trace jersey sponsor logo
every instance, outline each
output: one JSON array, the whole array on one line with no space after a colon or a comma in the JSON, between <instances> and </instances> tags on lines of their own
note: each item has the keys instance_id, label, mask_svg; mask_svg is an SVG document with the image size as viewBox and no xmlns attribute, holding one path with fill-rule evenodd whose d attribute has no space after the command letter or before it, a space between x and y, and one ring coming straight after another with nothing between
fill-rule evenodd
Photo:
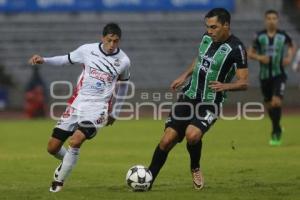
<instances>
[{"instance_id":1,"label":"jersey sponsor logo","mask_svg":"<svg viewBox=\"0 0 300 200\"><path fill-rule=\"evenodd\" d=\"M112 82L114 77L109 73L104 72L97 69L91 67L90 70L90 74L89 72L90 77L106 82Z\"/></svg>"},{"instance_id":2,"label":"jersey sponsor logo","mask_svg":"<svg viewBox=\"0 0 300 200\"><path fill-rule=\"evenodd\" d=\"M119 67L120 65L120 60L118 59L117 58L114 62L114 66Z\"/></svg>"},{"instance_id":3,"label":"jersey sponsor logo","mask_svg":"<svg viewBox=\"0 0 300 200\"><path fill-rule=\"evenodd\" d=\"M104 82L100 83L102 82L96 82L96 84L91 86L91 89L95 89L99 91L97 92L101 92L104 91L105 82L104 84Z\"/></svg>"},{"instance_id":4,"label":"jersey sponsor logo","mask_svg":"<svg viewBox=\"0 0 300 200\"><path fill-rule=\"evenodd\" d=\"M206 73L207 73L211 65L212 61L212 60L213 59L209 58L205 57L207 58L203 58L201 67L199 68Z\"/></svg>"},{"instance_id":5,"label":"jersey sponsor logo","mask_svg":"<svg viewBox=\"0 0 300 200\"><path fill-rule=\"evenodd\" d=\"M275 50L275 46L274 45L270 45L266 47L266 55L270 56L274 56L276 51Z\"/></svg>"},{"instance_id":6,"label":"jersey sponsor logo","mask_svg":"<svg viewBox=\"0 0 300 200\"><path fill-rule=\"evenodd\" d=\"M225 46L221 46L220 51L219 49L220 53L225 54L227 53L229 49Z\"/></svg>"},{"instance_id":7,"label":"jersey sponsor logo","mask_svg":"<svg viewBox=\"0 0 300 200\"><path fill-rule=\"evenodd\" d=\"M100 88L102 86L101 82L97 82L96 85L97 88Z\"/></svg>"}]
</instances>

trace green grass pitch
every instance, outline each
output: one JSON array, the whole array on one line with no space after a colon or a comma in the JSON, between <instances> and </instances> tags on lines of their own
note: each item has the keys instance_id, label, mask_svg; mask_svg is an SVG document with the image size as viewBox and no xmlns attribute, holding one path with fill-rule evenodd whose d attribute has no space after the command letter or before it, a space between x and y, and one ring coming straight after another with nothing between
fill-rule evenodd
<instances>
[{"instance_id":1,"label":"green grass pitch","mask_svg":"<svg viewBox=\"0 0 300 200\"><path fill-rule=\"evenodd\" d=\"M202 162L202 169L204 173L206 186L203 191L195 191L192 186L191 177L189 170L189 161L184 142L176 146L171 153L154 186L152 191L141 193L131 192L125 183L125 176L128 169L135 164L149 165L153 151L160 138L164 125L164 121L155 121L148 119L144 119L137 121L119 121L112 127L103 128L94 139L85 143L81 150L80 159L66 183L62 192L55 194L48 192L53 171L59 162L47 154L46 145L55 122L48 120L29 121L25 120L17 121L0 121L0 200L35 200L51 199L55 200L108 199L124 199L128 200L135 199L163 199L180 200L184 199L227 200L253 200L257 199L268 200L293 200L300 199L300 147L299 116L283 116L283 123L285 130L283 137L283 145L279 147L272 147L268 145L270 124L268 119L257 121L218 121L212 129L208 132L203 141Z\"/></svg>"}]
</instances>

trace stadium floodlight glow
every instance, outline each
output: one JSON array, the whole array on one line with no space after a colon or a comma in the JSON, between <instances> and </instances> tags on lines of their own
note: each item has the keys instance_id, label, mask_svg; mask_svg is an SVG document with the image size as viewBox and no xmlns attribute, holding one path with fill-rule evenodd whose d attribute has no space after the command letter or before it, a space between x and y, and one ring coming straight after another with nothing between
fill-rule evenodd
<instances>
[{"instance_id":1,"label":"stadium floodlight glow","mask_svg":"<svg viewBox=\"0 0 300 200\"><path fill-rule=\"evenodd\" d=\"M73 92L73 86L71 82L69 81L53 81L50 85L50 94L52 98L57 99L68 99L72 96ZM56 95L54 92L54 88L58 86L56 85L67 85L68 91L69 93L66 95Z\"/></svg>"}]
</instances>

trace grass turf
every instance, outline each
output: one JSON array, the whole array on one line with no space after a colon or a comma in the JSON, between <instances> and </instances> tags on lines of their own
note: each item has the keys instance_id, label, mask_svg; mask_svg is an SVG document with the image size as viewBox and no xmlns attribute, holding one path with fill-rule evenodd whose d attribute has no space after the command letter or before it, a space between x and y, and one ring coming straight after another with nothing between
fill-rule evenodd
<instances>
[{"instance_id":1,"label":"grass turf","mask_svg":"<svg viewBox=\"0 0 300 200\"><path fill-rule=\"evenodd\" d=\"M185 142L176 146L172 151L151 192L137 193L130 191L125 183L125 176L128 169L135 164L149 165L153 151L159 140L164 126L164 122L147 119L136 121L124 121L118 122L112 127L105 128L99 131L97 136L82 147L79 161L66 183L62 192L55 194L48 192L53 171L59 162L47 154L46 149L47 142L55 122L49 120L23 121L0 121L0 200L7 200L20 199L24 200L63 199L150 199L211 199L216 200L220 199L241 200L249 199L292 200L300 198L300 153L299 116L283 116L283 123L285 130L283 137L283 145L279 147L272 147L268 146L270 124L268 119L257 121L218 121L212 129L208 132L203 141L202 159L201 163L205 178L206 186L203 191L195 191L192 186L188 155L185 149Z\"/></svg>"}]
</instances>

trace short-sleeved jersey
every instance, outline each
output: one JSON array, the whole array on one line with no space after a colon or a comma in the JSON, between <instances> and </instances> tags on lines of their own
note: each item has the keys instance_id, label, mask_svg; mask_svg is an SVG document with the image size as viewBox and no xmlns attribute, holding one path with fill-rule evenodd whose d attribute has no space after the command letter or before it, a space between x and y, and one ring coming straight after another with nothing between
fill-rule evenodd
<instances>
[{"instance_id":1,"label":"short-sleeved jersey","mask_svg":"<svg viewBox=\"0 0 300 200\"><path fill-rule=\"evenodd\" d=\"M92 44L86 44L81 46L77 49L69 53L68 56L69 62L72 64L77 63L83 65L83 70L78 80L77 86L72 97L69 99L68 103L73 107L79 110L97 109L97 105L104 104L108 103L112 96L117 80L121 80L124 81L129 80L130 76L129 68L130 66L130 61L128 57L122 50L118 48L115 52L111 54L107 54L103 51L101 43L94 43Z\"/></svg>"},{"instance_id":2,"label":"short-sleeved jersey","mask_svg":"<svg viewBox=\"0 0 300 200\"><path fill-rule=\"evenodd\" d=\"M277 30L276 35L275 33L274 37L269 37L266 30L261 31L257 32L255 38L253 42L253 47L257 52L260 55L266 55L270 57L270 63L268 64L264 64L260 63L260 74L259 76L261 80L264 80L279 76L286 78L286 74L283 66L282 63L284 55L285 47L286 45L291 46L292 46L292 41L289 35L285 32L281 30Z\"/></svg>"},{"instance_id":3,"label":"short-sleeved jersey","mask_svg":"<svg viewBox=\"0 0 300 200\"><path fill-rule=\"evenodd\" d=\"M191 78L189 82L183 89L185 95L192 99L198 99L203 102L218 103L223 102L226 96L224 92L216 92L209 87L209 83L212 81L218 81L224 83L230 82L233 78L235 74L237 68L247 68L247 57L244 45L242 43L236 36L232 35L224 42L213 42L212 38L206 34L202 38L201 42L199 46L199 50L197 60L195 64Z\"/></svg>"}]
</instances>

